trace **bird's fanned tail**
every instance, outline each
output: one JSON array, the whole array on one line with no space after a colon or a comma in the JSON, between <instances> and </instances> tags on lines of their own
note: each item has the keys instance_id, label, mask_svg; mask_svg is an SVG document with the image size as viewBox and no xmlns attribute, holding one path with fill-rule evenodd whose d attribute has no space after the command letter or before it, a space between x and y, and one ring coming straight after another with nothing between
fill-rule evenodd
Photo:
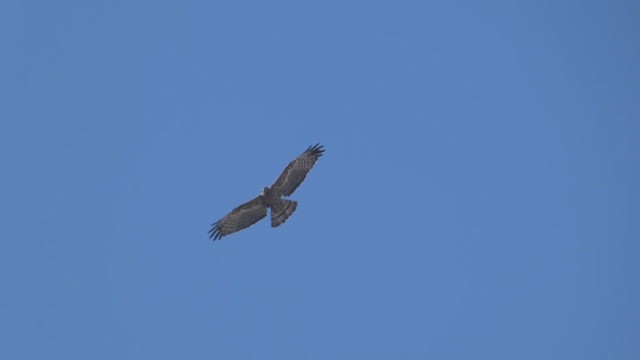
<instances>
[{"instance_id":1,"label":"bird's fanned tail","mask_svg":"<svg viewBox=\"0 0 640 360\"><path fill-rule=\"evenodd\" d=\"M297 207L297 202L292 200L288 200L280 199L279 201L271 205L271 226L276 227L280 225L286 221L293 213Z\"/></svg>"}]
</instances>

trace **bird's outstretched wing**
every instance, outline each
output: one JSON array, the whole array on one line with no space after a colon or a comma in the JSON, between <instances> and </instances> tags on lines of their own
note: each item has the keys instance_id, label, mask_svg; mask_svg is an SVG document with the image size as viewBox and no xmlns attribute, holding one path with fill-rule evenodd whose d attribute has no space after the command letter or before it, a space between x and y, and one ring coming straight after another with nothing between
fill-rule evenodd
<instances>
[{"instance_id":1,"label":"bird's outstretched wing","mask_svg":"<svg viewBox=\"0 0 640 360\"><path fill-rule=\"evenodd\" d=\"M214 240L220 239L224 236L241 230L250 226L267 216L267 207L264 201L264 197L261 195L236 208L217 222L212 225L212 229L209 231L210 237Z\"/></svg>"},{"instance_id":2,"label":"bird's outstretched wing","mask_svg":"<svg viewBox=\"0 0 640 360\"><path fill-rule=\"evenodd\" d=\"M299 156L288 165L283 172L277 179L271 187L271 190L280 196L290 196L304 180L306 176L320 156L322 156L324 150L322 145L316 144L308 148Z\"/></svg>"}]
</instances>

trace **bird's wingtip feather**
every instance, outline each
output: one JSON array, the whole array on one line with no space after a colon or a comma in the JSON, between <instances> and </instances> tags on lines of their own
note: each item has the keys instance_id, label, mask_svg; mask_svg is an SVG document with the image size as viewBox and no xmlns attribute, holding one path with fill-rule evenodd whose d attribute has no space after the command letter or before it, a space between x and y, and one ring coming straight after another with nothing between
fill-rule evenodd
<instances>
[{"instance_id":1,"label":"bird's wingtip feather","mask_svg":"<svg viewBox=\"0 0 640 360\"><path fill-rule=\"evenodd\" d=\"M305 151L305 152L310 153L319 157L323 155L324 150L323 145L320 145L320 143L315 143L317 144L308 147Z\"/></svg>"}]
</instances>

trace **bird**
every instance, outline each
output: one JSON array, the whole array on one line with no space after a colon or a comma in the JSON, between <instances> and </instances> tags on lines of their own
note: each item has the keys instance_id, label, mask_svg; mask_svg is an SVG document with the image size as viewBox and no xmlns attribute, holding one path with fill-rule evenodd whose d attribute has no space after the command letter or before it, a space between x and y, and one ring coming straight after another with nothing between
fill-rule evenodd
<instances>
[{"instance_id":1,"label":"bird","mask_svg":"<svg viewBox=\"0 0 640 360\"><path fill-rule=\"evenodd\" d=\"M227 235L244 229L256 223L267 216L267 209L271 208L271 226L275 228L284 223L293 213L297 208L297 202L281 198L290 196L304 180L316 162L324 153L323 145L318 143L309 147L300 155L289 164L270 187L264 187L262 193L253 199L237 207L218 221L212 224L208 233L210 238L215 241Z\"/></svg>"}]
</instances>

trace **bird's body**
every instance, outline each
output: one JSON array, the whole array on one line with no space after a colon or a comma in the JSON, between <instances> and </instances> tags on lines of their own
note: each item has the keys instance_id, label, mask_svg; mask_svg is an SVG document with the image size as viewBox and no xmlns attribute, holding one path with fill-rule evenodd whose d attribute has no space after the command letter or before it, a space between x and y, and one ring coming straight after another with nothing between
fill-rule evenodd
<instances>
[{"instance_id":1,"label":"bird's body","mask_svg":"<svg viewBox=\"0 0 640 360\"><path fill-rule=\"evenodd\" d=\"M291 195L302 182L317 160L324 151L321 145L317 144L310 147L288 165L271 187L264 187L263 192L257 197L244 204L239 206L213 225L209 236L214 240L220 239L224 236L248 227L267 216L267 209L271 208L271 226L276 227L285 222L297 208L297 201L284 199L281 197Z\"/></svg>"}]
</instances>

